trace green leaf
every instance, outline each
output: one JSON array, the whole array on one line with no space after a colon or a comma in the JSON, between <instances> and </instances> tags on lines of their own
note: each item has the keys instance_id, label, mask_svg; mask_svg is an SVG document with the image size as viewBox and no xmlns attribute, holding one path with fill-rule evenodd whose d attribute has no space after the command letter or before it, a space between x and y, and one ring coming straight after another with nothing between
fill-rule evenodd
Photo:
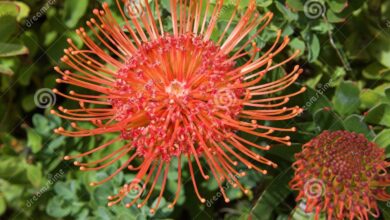
<instances>
[{"instance_id":1,"label":"green leaf","mask_svg":"<svg viewBox=\"0 0 390 220\"><path fill-rule=\"evenodd\" d=\"M373 107L382 101L384 98L380 93L374 90L368 89L363 91L362 92L360 95L361 107L364 109L372 108Z\"/></svg>"},{"instance_id":2,"label":"green leaf","mask_svg":"<svg viewBox=\"0 0 390 220\"><path fill-rule=\"evenodd\" d=\"M371 53L377 60L379 62L386 67L390 68L390 39L378 30L378 35L373 42L369 44L369 48L368 48Z\"/></svg>"},{"instance_id":3,"label":"green leaf","mask_svg":"<svg viewBox=\"0 0 390 220\"><path fill-rule=\"evenodd\" d=\"M64 16L65 24L70 28L75 28L78 23L80 19L81 18L82 18L88 8L89 0L82 0L84 1L76 0L66 0L64 4L64 8L65 12Z\"/></svg>"},{"instance_id":4,"label":"green leaf","mask_svg":"<svg viewBox=\"0 0 390 220\"><path fill-rule=\"evenodd\" d=\"M317 35L313 34L309 34L305 39L308 45L307 46L309 54L308 55L308 61L310 62L314 62L318 57L320 53L320 48L321 48L319 39L318 39Z\"/></svg>"},{"instance_id":5,"label":"green leaf","mask_svg":"<svg viewBox=\"0 0 390 220\"><path fill-rule=\"evenodd\" d=\"M385 129L376 136L373 141L381 147L386 149L386 155L389 156L390 156L390 138L390 129Z\"/></svg>"},{"instance_id":6,"label":"green leaf","mask_svg":"<svg viewBox=\"0 0 390 220\"><path fill-rule=\"evenodd\" d=\"M260 197L252 209L250 213L252 219L271 219L271 215L273 210L282 203L285 198L289 195L291 191L288 185L289 180L291 179L292 173L292 169L290 168L280 174L275 178L272 181L262 193Z\"/></svg>"},{"instance_id":7,"label":"green leaf","mask_svg":"<svg viewBox=\"0 0 390 220\"><path fill-rule=\"evenodd\" d=\"M318 219L315 218L315 213L306 213L304 210L306 206L305 201L304 203L303 201L298 204L297 204L296 208L292 211L291 216L292 216L291 219L296 220L324 220L326 219L325 214L321 213Z\"/></svg>"},{"instance_id":8,"label":"green leaf","mask_svg":"<svg viewBox=\"0 0 390 220\"><path fill-rule=\"evenodd\" d=\"M291 11L282 4L280 2L276 1L275 2L276 8L281 12L285 19L287 19L289 21L294 21L298 19L298 14L296 13L291 12Z\"/></svg>"},{"instance_id":9,"label":"green leaf","mask_svg":"<svg viewBox=\"0 0 390 220\"><path fill-rule=\"evenodd\" d=\"M0 57L7 57L23 55L28 54L29 52L28 48L23 45L6 43L0 43Z\"/></svg>"},{"instance_id":10,"label":"green leaf","mask_svg":"<svg viewBox=\"0 0 390 220\"><path fill-rule=\"evenodd\" d=\"M42 166L43 165L39 164L36 166L32 165L28 165L27 170L27 177L32 184L33 186L38 187L41 185L42 179Z\"/></svg>"},{"instance_id":11,"label":"green leaf","mask_svg":"<svg viewBox=\"0 0 390 220\"><path fill-rule=\"evenodd\" d=\"M42 148L42 138L34 129L28 128L27 131L27 146L31 148L33 153L35 153L39 152Z\"/></svg>"},{"instance_id":12,"label":"green leaf","mask_svg":"<svg viewBox=\"0 0 390 220\"><path fill-rule=\"evenodd\" d=\"M7 207L5 199L1 194L0 197L0 216L3 215L6 210Z\"/></svg>"},{"instance_id":13,"label":"green leaf","mask_svg":"<svg viewBox=\"0 0 390 220\"><path fill-rule=\"evenodd\" d=\"M377 62L375 62L366 67L362 72L364 77L368 79L375 80L385 79L386 80L390 80L390 68L387 68Z\"/></svg>"},{"instance_id":14,"label":"green leaf","mask_svg":"<svg viewBox=\"0 0 390 220\"><path fill-rule=\"evenodd\" d=\"M369 111L366 116L365 119L366 122L378 125L383 125L389 127L390 127L390 104L382 103L384 104L380 104L374 107L370 110Z\"/></svg>"},{"instance_id":15,"label":"green leaf","mask_svg":"<svg viewBox=\"0 0 390 220\"><path fill-rule=\"evenodd\" d=\"M5 42L16 32L17 28L17 24L16 17L8 16L0 16L0 42Z\"/></svg>"},{"instance_id":16,"label":"green leaf","mask_svg":"<svg viewBox=\"0 0 390 220\"><path fill-rule=\"evenodd\" d=\"M344 120L345 129L349 131L364 134L370 141L374 137L374 133L370 130L368 126L364 121L364 117L359 115L351 115Z\"/></svg>"},{"instance_id":17,"label":"green leaf","mask_svg":"<svg viewBox=\"0 0 390 220\"><path fill-rule=\"evenodd\" d=\"M287 5L293 9L297 11L302 11L304 8L304 6L301 0L286 0L286 5Z\"/></svg>"},{"instance_id":18,"label":"green leaf","mask_svg":"<svg viewBox=\"0 0 390 220\"><path fill-rule=\"evenodd\" d=\"M354 112L358 109L360 105L360 101L359 97L360 95L360 91L358 87L355 83L347 81L348 82L341 82L339 86L340 87L337 87L335 95L333 99L334 106L336 111L342 115L346 115L350 114Z\"/></svg>"},{"instance_id":19,"label":"green leaf","mask_svg":"<svg viewBox=\"0 0 390 220\"><path fill-rule=\"evenodd\" d=\"M315 123L318 127L320 131L327 130L333 130L331 131L339 130L343 130L344 128L344 124L340 117L334 112L330 110L326 109L321 109L314 114L314 121Z\"/></svg>"},{"instance_id":20,"label":"green leaf","mask_svg":"<svg viewBox=\"0 0 390 220\"><path fill-rule=\"evenodd\" d=\"M67 205L65 201L58 196L56 196L49 200L49 201L46 207L46 213L56 218L62 218L66 216L70 213L71 209L71 206Z\"/></svg>"},{"instance_id":21,"label":"green leaf","mask_svg":"<svg viewBox=\"0 0 390 220\"><path fill-rule=\"evenodd\" d=\"M338 13L340 12L345 8L349 5L348 4L347 0L334 0L330 1L327 1L328 5L329 3L330 9L334 12Z\"/></svg>"},{"instance_id":22,"label":"green leaf","mask_svg":"<svg viewBox=\"0 0 390 220\"><path fill-rule=\"evenodd\" d=\"M17 16L19 12L18 7L17 5L10 1L3 1L1 2L0 3L0 8L1 16L10 16L15 17Z\"/></svg>"},{"instance_id":23,"label":"green leaf","mask_svg":"<svg viewBox=\"0 0 390 220\"><path fill-rule=\"evenodd\" d=\"M0 65L0 74L3 74L8 76L12 76L14 74L13 70L9 68L6 66Z\"/></svg>"},{"instance_id":24,"label":"green leaf","mask_svg":"<svg viewBox=\"0 0 390 220\"><path fill-rule=\"evenodd\" d=\"M28 17L29 13L30 13L30 9L28 5L20 1L14 1L16 2L12 2L17 5L18 9L18 13L17 20L20 21L25 18Z\"/></svg>"}]
</instances>

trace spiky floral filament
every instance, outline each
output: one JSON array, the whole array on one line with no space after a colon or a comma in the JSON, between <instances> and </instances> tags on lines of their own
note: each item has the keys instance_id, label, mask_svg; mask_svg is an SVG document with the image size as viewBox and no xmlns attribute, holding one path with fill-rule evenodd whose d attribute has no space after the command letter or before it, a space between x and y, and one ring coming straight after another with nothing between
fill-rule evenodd
<instances>
[{"instance_id":1,"label":"spiky floral filament","mask_svg":"<svg viewBox=\"0 0 390 220\"><path fill-rule=\"evenodd\" d=\"M134 189L134 185L140 185L140 193L126 205L131 206L139 202L138 207L145 205L152 193L160 176L163 176L161 184L165 187L167 170L174 161L173 158L178 158L178 191L170 207L174 206L179 196L181 179L182 159L186 159L196 194L201 202L205 202L198 189L194 172L198 169L205 180L209 179L208 170L217 181L226 202L229 201L222 186L223 180L231 181L235 187L239 187L244 193L249 193L233 175L242 176L246 173L237 171L238 162L265 175L266 171L258 166L263 164L275 167L277 165L250 149L268 150L270 146L262 146L244 139L237 135L238 131L285 144L290 145L290 136L280 137L274 135L274 131L295 131L295 128L280 128L263 125L263 121L275 121L291 119L303 111L298 107L284 107L291 97L303 92L304 88L291 94L280 93L286 88L296 81L302 70L296 65L292 71L274 82L263 83L263 77L270 71L280 67L298 55L299 50L282 62L274 63L273 58L287 46L289 41L288 37L281 38L281 31L276 32L276 39L272 46L264 51L256 46L253 40L269 23L273 15L269 12L262 16L257 12L255 0L251 0L246 10L236 25L232 22L238 13L239 0L236 3L235 9L224 30L216 41L211 41L224 1L218 0L214 7L209 0L189 1L170 0L173 33L168 33L162 24L159 1L153 1L155 12L148 1L143 1L142 5L143 13L129 19L125 14L132 9L128 1L123 1L126 10L122 9L122 4L117 0L117 5L124 22L121 26L114 18L107 4L103 3L103 10L92 10L96 17L86 23L91 32L100 44L95 43L83 27L75 31L86 45L86 49L78 49L72 41L68 39L69 46L61 60L73 70L54 69L63 76L57 82L80 87L99 95L82 94L72 90L67 94L54 89L55 93L79 103L79 109L67 109L60 107L53 114L72 121L73 131L68 131L61 127L55 130L56 133L73 137L83 137L109 133L121 133L118 138L80 155L66 156L66 160L80 158L110 147L113 142L124 141L123 146L113 151L108 155L96 161L86 163L74 162L82 170L97 170L109 166L124 157L129 158L120 168L107 178L90 184L97 185L109 180L118 172L126 168L137 172L136 179L122 187L117 195L109 197L109 205L115 205ZM93 129L82 128L83 122L89 122L95 125ZM139 157L144 161L137 167L133 167L132 162ZM248 57L244 65L237 65L236 61ZM161 201L162 191L156 199ZM152 212L158 207L158 201ZM202 161L207 165L203 168Z\"/></svg>"},{"instance_id":2,"label":"spiky floral filament","mask_svg":"<svg viewBox=\"0 0 390 220\"><path fill-rule=\"evenodd\" d=\"M335 219L369 219L369 215L379 218L379 212L376 200L390 200L390 195L386 191L386 187L390 185L390 175L386 172L389 165L385 160L384 149L379 148L377 145L369 141L361 134L352 133L347 131L325 131L305 145L302 152L296 155L297 160L293 165L296 174L290 184L291 188L300 192L295 200L306 200L306 212L314 212L317 220L321 212L325 212L328 220Z\"/></svg>"}]
</instances>

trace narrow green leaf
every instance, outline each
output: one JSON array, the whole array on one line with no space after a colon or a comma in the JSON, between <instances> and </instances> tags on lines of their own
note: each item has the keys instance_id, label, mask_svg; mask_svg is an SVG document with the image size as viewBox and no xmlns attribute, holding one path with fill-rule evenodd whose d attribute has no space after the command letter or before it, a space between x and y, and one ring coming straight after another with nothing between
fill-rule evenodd
<instances>
[{"instance_id":1,"label":"narrow green leaf","mask_svg":"<svg viewBox=\"0 0 390 220\"><path fill-rule=\"evenodd\" d=\"M5 212L7 207L5 199L1 194L0 196L0 217Z\"/></svg>"},{"instance_id":2,"label":"narrow green leaf","mask_svg":"<svg viewBox=\"0 0 390 220\"><path fill-rule=\"evenodd\" d=\"M23 55L28 54L29 52L28 48L22 45L6 43L0 43L0 57L7 57Z\"/></svg>"},{"instance_id":3,"label":"narrow green leaf","mask_svg":"<svg viewBox=\"0 0 390 220\"><path fill-rule=\"evenodd\" d=\"M280 174L275 178L273 180L263 192L258 200L250 212L250 216L254 219L271 219L271 215L273 210L289 195L291 191L289 188L288 183L291 178L292 174L292 169L290 168Z\"/></svg>"}]
</instances>

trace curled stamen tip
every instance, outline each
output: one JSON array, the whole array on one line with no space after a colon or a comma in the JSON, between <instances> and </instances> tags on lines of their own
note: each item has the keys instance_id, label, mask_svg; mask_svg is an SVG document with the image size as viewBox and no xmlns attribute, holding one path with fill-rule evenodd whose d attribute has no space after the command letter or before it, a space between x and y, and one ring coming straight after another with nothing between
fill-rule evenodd
<instances>
[{"instance_id":1,"label":"curled stamen tip","mask_svg":"<svg viewBox=\"0 0 390 220\"><path fill-rule=\"evenodd\" d=\"M168 205L169 210L170 209L173 209L174 205L172 203Z\"/></svg>"},{"instance_id":2,"label":"curled stamen tip","mask_svg":"<svg viewBox=\"0 0 390 220\"><path fill-rule=\"evenodd\" d=\"M60 71L60 67L59 66L55 66L54 69L55 71L59 72Z\"/></svg>"},{"instance_id":3,"label":"curled stamen tip","mask_svg":"<svg viewBox=\"0 0 390 220\"><path fill-rule=\"evenodd\" d=\"M94 10L93 8L93 14L98 15L99 14L99 10L95 8Z\"/></svg>"},{"instance_id":4,"label":"curled stamen tip","mask_svg":"<svg viewBox=\"0 0 390 220\"><path fill-rule=\"evenodd\" d=\"M64 158L62 159L66 160L70 160L72 158L69 156L64 156Z\"/></svg>"},{"instance_id":5,"label":"curled stamen tip","mask_svg":"<svg viewBox=\"0 0 390 220\"><path fill-rule=\"evenodd\" d=\"M200 198L200 202L203 203L207 202L206 201L204 198Z\"/></svg>"},{"instance_id":6,"label":"curled stamen tip","mask_svg":"<svg viewBox=\"0 0 390 220\"><path fill-rule=\"evenodd\" d=\"M237 188L238 185L235 183L231 186L233 186L233 188Z\"/></svg>"},{"instance_id":7,"label":"curled stamen tip","mask_svg":"<svg viewBox=\"0 0 390 220\"><path fill-rule=\"evenodd\" d=\"M262 173L265 175L268 173L267 170L263 170Z\"/></svg>"},{"instance_id":8,"label":"curled stamen tip","mask_svg":"<svg viewBox=\"0 0 390 220\"><path fill-rule=\"evenodd\" d=\"M134 168L133 165L129 165L128 168L129 169L133 169Z\"/></svg>"},{"instance_id":9,"label":"curled stamen tip","mask_svg":"<svg viewBox=\"0 0 390 220\"><path fill-rule=\"evenodd\" d=\"M50 109L50 114L56 115L54 114L58 113L56 111L52 109L51 111Z\"/></svg>"},{"instance_id":10,"label":"curled stamen tip","mask_svg":"<svg viewBox=\"0 0 390 220\"><path fill-rule=\"evenodd\" d=\"M71 127L76 128L77 126L78 125L74 122L72 122L71 125Z\"/></svg>"},{"instance_id":11,"label":"curled stamen tip","mask_svg":"<svg viewBox=\"0 0 390 220\"><path fill-rule=\"evenodd\" d=\"M278 168L278 165L274 163L273 163L270 165L274 168Z\"/></svg>"},{"instance_id":12,"label":"curled stamen tip","mask_svg":"<svg viewBox=\"0 0 390 220\"><path fill-rule=\"evenodd\" d=\"M227 198L223 201L225 201L225 203L229 203L230 201L231 200Z\"/></svg>"},{"instance_id":13,"label":"curled stamen tip","mask_svg":"<svg viewBox=\"0 0 390 220\"><path fill-rule=\"evenodd\" d=\"M233 163L234 166L237 166L238 164L237 160L236 162L235 160Z\"/></svg>"},{"instance_id":14,"label":"curled stamen tip","mask_svg":"<svg viewBox=\"0 0 390 220\"><path fill-rule=\"evenodd\" d=\"M76 166L79 166L80 164L80 162L76 161L75 161L72 163Z\"/></svg>"},{"instance_id":15,"label":"curled stamen tip","mask_svg":"<svg viewBox=\"0 0 390 220\"><path fill-rule=\"evenodd\" d=\"M244 172L242 172L239 174L243 177L244 176L246 176L246 172L242 171Z\"/></svg>"},{"instance_id":16,"label":"curled stamen tip","mask_svg":"<svg viewBox=\"0 0 390 220\"><path fill-rule=\"evenodd\" d=\"M129 204L128 202L125 206L126 208L130 208L131 206L130 202Z\"/></svg>"},{"instance_id":17,"label":"curled stamen tip","mask_svg":"<svg viewBox=\"0 0 390 220\"><path fill-rule=\"evenodd\" d=\"M143 205L139 204L138 203L137 208L141 208L142 206Z\"/></svg>"},{"instance_id":18,"label":"curled stamen tip","mask_svg":"<svg viewBox=\"0 0 390 220\"><path fill-rule=\"evenodd\" d=\"M82 165L79 169L82 171L86 170L87 169L83 166Z\"/></svg>"},{"instance_id":19,"label":"curled stamen tip","mask_svg":"<svg viewBox=\"0 0 390 220\"><path fill-rule=\"evenodd\" d=\"M155 210L153 208L151 209L150 210L150 214L155 214Z\"/></svg>"},{"instance_id":20,"label":"curled stamen tip","mask_svg":"<svg viewBox=\"0 0 390 220\"><path fill-rule=\"evenodd\" d=\"M292 127L291 130L291 131L295 132L297 130L296 127Z\"/></svg>"},{"instance_id":21,"label":"curled stamen tip","mask_svg":"<svg viewBox=\"0 0 390 220\"><path fill-rule=\"evenodd\" d=\"M253 167L250 165L247 166L248 169L252 169Z\"/></svg>"},{"instance_id":22,"label":"curled stamen tip","mask_svg":"<svg viewBox=\"0 0 390 220\"><path fill-rule=\"evenodd\" d=\"M265 150L269 150L271 148L270 145L266 145L268 146L265 146Z\"/></svg>"},{"instance_id":23,"label":"curled stamen tip","mask_svg":"<svg viewBox=\"0 0 390 220\"><path fill-rule=\"evenodd\" d=\"M291 142L287 142L286 144L287 146L291 146L293 144Z\"/></svg>"},{"instance_id":24,"label":"curled stamen tip","mask_svg":"<svg viewBox=\"0 0 390 220\"><path fill-rule=\"evenodd\" d=\"M250 191L247 189L245 189L244 192L244 194L248 195Z\"/></svg>"},{"instance_id":25,"label":"curled stamen tip","mask_svg":"<svg viewBox=\"0 0 390 220\"><path fill-rule=\"evenodd\" d=\"M55 81L57 82L55 83L61 83L62 81L62 80L57 78Z\"/></svg>"},{"instance_id":26,"label":"curled stamen tip","mask_svg":"<svg viewBox=\"0 0 390 220\"><path fill-rule=\"evenodd\" d=\"M90 182L90 184L88 185L92 186L96 186L98 184L95 182Z\"/></svg>"},{"instance_id":27,"label":"curled stamen tip","mask_svg":"<svg viewBox=\"0 0 390 220\"><path fill-rule=\"evenodd\" d=\"M74 43L73 42L71 38L67 38L67 42L70 44Z\"/></svg>"},{"instance_id":28,"label":"curled stamen tip","mask_svg":"<svg viewBox=\"0 0 390 220\"><path fill-rule=\"evenodd\" d=\"M207 175L206 174L204 178L207 180L209 179L209 176Z\"/></svg>"},{"instance_id":29,"label":"curled stamen tip","mask_svg":"<svg viewBox=\"0 0 390 220\"><path fill-rule=\"evenodd\" d=\"M107 205L110 207L114 205L114 203L113 202L109 202Z\"/></svg>"},{"instance_id":30,"label":"curled stamen tip","mask_svg":"<svg viewBox=\"0 0 390 220\"><path fill-rule=\"evenodd\" d=\"M105 9L109 8L109 6L107 2L105 2L102 4L103 8L107 8Z\"/></svg>"}]
</instances>

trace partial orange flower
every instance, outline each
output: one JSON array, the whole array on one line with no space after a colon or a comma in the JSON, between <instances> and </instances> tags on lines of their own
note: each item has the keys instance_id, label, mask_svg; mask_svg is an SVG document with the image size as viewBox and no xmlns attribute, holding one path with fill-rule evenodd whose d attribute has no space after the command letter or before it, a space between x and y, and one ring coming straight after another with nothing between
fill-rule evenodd
<instances>
[{"instance_id":1,"label":"partial orange flower","mask_svg":"<svg viewBox=\"0 0 390 220\"><path fill-rule=\"evenodd\" d=\"M290 183L291 188L299 191L296 201L304 200L306 203L306 212L314 212L317 220L321 212L326 213L327 219L331 220L336 219L369 219L369 215L377 218L380 215L376 200L380 200L385 201L390 199L390 195L386 191L386 187L390 186L390 176L387 172L387 169L390 165L385 159L384 149L380 148L375 144L369 141L361 134L352 133L347 131L325 131L305 145L301 153L296 154L297 161L292 165L295 170L295 175L293 179Z\"/></svg>"},{"instance_id":2,"label":"partial orange flower","mask_svg":"<svg viewBox=\"0 0 390 220\"><path fill-rule=\"evenodd\" d=\"M279 137L273 134L277 131L295 131L295 128L277 128L266 125L265 121L277 121L291 119L303 111L298 107L284 107L291 97L303 92L304 88L291 94L280 93L295 82L302 71L298 66L277 80L269 82L262 80L266 74L292 60L300 51L278 64L272 59L289 44L289 37L281 38L281 31L276 32L276 41L264 51L256 46L254 40L270 22L273 15L269 12L261 16L257 10L255 0L251 0L247 8L239 18L238 23L233 20L240 14L238 1L229 21L220 33L216 29L219 15L223 9L223 0L217 0L215 7L209 0L193 1L170 0L172 34L163 25L159 1L143 1L141 7L134 7L135 2L116 0L123 21L117 21L105 2L102 10L96 9L92 12L96 17L86 22L90 30L80 28L76 32L87 47L81 50L68 38L69 46L61 60L70 68L65 71L59 67L54 68L62 77L56 81L62 84L68 84L92 91L86 94L75 91L64 93L54 89L54 93L79 103L80 108L68 109L60 106L53 114L72 121L72 132L60 127L54 131L65 136L82 137L111 133L119 134L113 140L80 155L66 156L66 160L80 158L109 147L114 143L123 141L124 145L101 159L89 163L75 162L84 171L102 169L123 158L128 159L119 169L105 179L90 184L94 186L106 182L122 170L126 169L136 173L136 178L122 187L116 195L108 197L110 206L119 202L138 186L140 192L125 206L129 207L137 203L139 208L146 204L160 179L161 189L152 213L159 206L165 187L169 168L174 165L177 169L177 191L170 208L177 202L181 188L182 161L187 161L195 193L201 202L206 202L198 190L195 174L197 169L205 180L209 179L206 169L215 178L226 202L230 202L221 184L226 180L247 193L236 177L246 175L236 170L239 162L264 174L266 170L260 168L259 163L275 167L277 165L250 149L268 150L271 146L262 146L240 137L238 131L285 144L290 145L290 136ZM95 128L86 130L83 122L89 122ZM138 158L142 161L137 167L133 164ZM237 64L238 59L245 61L242 65ZM215 41L211 40L212 35L217 37ZM88 34L93 34L93 40Z\"/></svg>"}]
</instances>

